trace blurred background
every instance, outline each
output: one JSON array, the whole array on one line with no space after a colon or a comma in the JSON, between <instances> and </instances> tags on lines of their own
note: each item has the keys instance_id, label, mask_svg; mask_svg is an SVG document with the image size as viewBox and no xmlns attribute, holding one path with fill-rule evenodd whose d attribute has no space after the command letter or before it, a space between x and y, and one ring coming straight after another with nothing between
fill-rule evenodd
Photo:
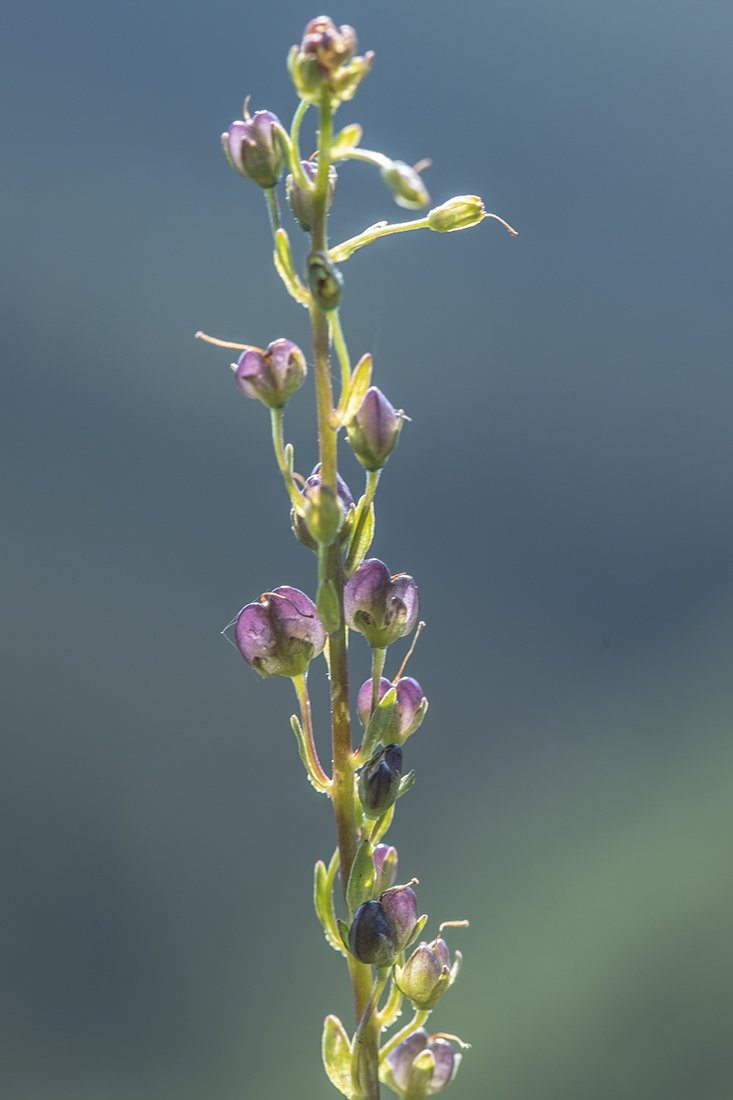
<instances>
[{"instance_id":1,"label":"blurred background","mask_svg":"<svg viewBox=\"0 0 733 1100\"><path fill-rule=\"evenodd\" d=\"M435 202L473 192L520 231L515 240L491 220L466 233L408 235L378 242L346 263L342 316L353 357L373 351L376 382L411 418L381 482L374 554L419 581L427 626L409 666L430 699L429 717L405 753L418 778L389 837L400 849L400 882L417 875L430 937L443 919L471 918L449 938L466 956L459 982L431 1017L432 1030L454 1031L473 1044L450 1094L457 1100L725 1100L733 1087L733 869L731 397L731 6L716 0L495 0L335 2L326 13L357 28L361 50L376 50L374 69L337 121L362 123L365 145L412 163L432 157L425 179ZM227 167L218 142L247 95L288 122L297 102L285 70L286 52L318 10L298 0L264 4L184 0L8 0L2 55L3 640L1 1093L10 1100L219 1100L336 1097L319 1064L321 1021L331 1011L352 1025L345 967L325 943L310 904L312 865L332 852L331 808L305 783L288 719L296 704L287 680L260 681L219 633L243 605L279 583L314 591L314 558L291 538L286 499L270 454L268 414L234 387L227 352L193 341L196 329L262 346L281 335L308 346L307 318L274 275L263 195ZM334 242L381 218L404 218L369 165L343 165L331 224ZM315 462L312 383L290 402L285 427L303 474ZM322 659L310 671L323 756L328 756ZM367 676L368 648L353 637L353 685ZM343 472L358 495L362 473L344 444ZM391 649L386 672L394 676L407 644ZM306 240L293 221L291 233L299 264Z\"/></svg>"}]
</instances>

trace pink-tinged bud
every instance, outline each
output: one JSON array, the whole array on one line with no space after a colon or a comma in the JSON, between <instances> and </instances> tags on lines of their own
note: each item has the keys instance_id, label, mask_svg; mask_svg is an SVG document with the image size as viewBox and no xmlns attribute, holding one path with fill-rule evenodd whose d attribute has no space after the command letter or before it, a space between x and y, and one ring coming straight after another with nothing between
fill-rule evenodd
<instances>
[{"instance_id":1,"label":"pink-tinged bud","mask_svg":"<svg viewBox=\"0 0 733 1100\"><path fill-rule=\"evenodd\" d=\"M404 1100L422 1100L443 1090L455 1076L462 1058L462 1054L455 1052L448 1041L439 1036L429 1037L424 1028L419 1028L399 1044L386 1058L387 1082Z\"/></svg>"},{"instance_id":2,"label":"pink-tinged bud","mask_svg":"<svg viewBox=\"0 0 733 1100\"><path fill-rule=\"evenodd\" d=\"M401 744L419 727L427 709L427 701L419 684L414 678L408 677L400 678L395 685L383 676L379 683L378 702L382 699L388 690L394 687L396 691L396 704L392 719L384 734L385 739ZM372 679L365 682L360 689L357 698L357 713L362 726L366 729L371 713L372 689Z\"/></svg>"},{"instance_id":3,"label":"pink-tinged bud","mask_svg":"<svg viewBox=\"0 0 733 1100\"><path fill-rule=\"evenodd\" d=\"M315 57L318 63L325 71L332 72L351 59L356 50L357 44L356 32L348 24L337 27L329 17L321 16L313 19L306 25L300 48L301 53Z\"/></svg>"},{"instance_id":4,"label":"pink-tinged bud","mask_svg":"<svg viewBox=\"0 0 733 1100\"><path fill-rule=\"evenodd\" d=\"M293 214L304 231L310 231L312 219L312 195L299 186L292 175L288 175L286 181L286 198ZM329 165L328 184L326 204L326 211L330 210L333 201L337 179L336 167ZM306 177L311 183L315 183L318 169L317 163L310 161L301 161L301 167Z\"/></svg>"},{"instance_id":5,"label":"pink-tinged bud","mask_svg":"<svg viewBox=\"0 0 733 1100\"><path fill-rule=\"evenodd\" d=\"M270 343L264 352L254 349L244 350L236 365L232 363L237 384L247 397L260 400L269 408L282 408L291 395L302 385L307 373L306 360L300 348L290 341L281 338Z\"/></svg>"},{"instance_id":6,"label":"pink-tinged bud","mask_svg":"<svg viewBox=\"0 0 733 1100\"><path fill-rule=\"evenodd\" d=\"M382 893L379 898L379 902L393 925L394 930L392 939L398 953L406 948L417 934L419 915L418 903L415 893L410 886L397 886Z\"/></svg>"},{"instance_id":7,"label":"pink-tinged bud","mask_svg":"<svg viewBox=\"0 0 733 1100\"><path fill-rule=\"evenodd\" d=\"M381 843L374 846L373 856L376 874L374 893L379 895L391 887L394 883L397 874L398 856L396 847Z\"/></svg>"},{"instance_id":8,"label":"pink-tinged bud","mask_svg":"<svg viewBox=\"0 0 733 1100\"><path fill-rule=\"evenodd\" d=\"M405 574L391 577L385 564L377 559L366 559L359 567L347 583L344 592L344 605L347 624L353 629L363 633L371 647L383 648L400 638L409 634L416 626L419 614L418 590L413 578Z\"/></svg>"},{"instance_id":9,"label":"pink-tinged bud","mask_svg":"<svg viewBox=\"0 0 733 1100\"><path fill-rule=\"evenodd\" d=\"M403 410L396 410L377 387L370 387L367 392L361 405L348 427L348 440L358 460L368 470L373 471L383 468L397 443L404 420Z\"/></svg>"},{"instance_id":10,"label":"pink-tinged bud","mask_svg":"<svg viewBox=\"0 0 733 1100\"><path fill-rule=\"evenodd\" d=\"M281 175L287 159L286 147L281 132L281 124L276 115L268 111L260 111L246 121L236 120L222 136L222 147L231 166L237 173L264 188L274 187Z\"/></svg>"},{"instance_id":11,"label":"pink-tinged bud","mask_svg":"<svg viewBox=\"0 0 733 1100\"><path fill-rule=\"evenodd\" d=\"M246 605L236 618L235 638L238 648L249 665L263 677L282 675L294 677L305 673L311 660L323 651L326 635L314 603L302 591L286 586L282 586L262 596L260 602Z\"/></svg>"}]
</instances>

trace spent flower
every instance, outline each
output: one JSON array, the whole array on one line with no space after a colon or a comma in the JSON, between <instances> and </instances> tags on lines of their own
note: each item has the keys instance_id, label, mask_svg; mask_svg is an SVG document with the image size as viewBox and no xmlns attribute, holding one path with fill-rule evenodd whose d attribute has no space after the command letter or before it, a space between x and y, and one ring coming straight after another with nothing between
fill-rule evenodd
<instances>
[{"instance_id":1,"label":"spent flower","mask_svg":"<svg viewBox=\"0 0 733 1100\"><path fill-rule=\"evenodd\" d=\"M374 558L363 561L345 586L344 595L344 606L347 625L364 635L373 648L383 648L412 632L417 623L419 614L418 588L412 577L402 573L391 578L386 565L378 559Z\"/></svg>"},{"instance_id":2,"label":"spent flower","mask_svg":"<svg viewBox=\"0 0 733 1100\"><path fill-rule=\"evenodd\" d=\"M236 364L232 364L238 386L248 397L260 400L270 408L282 408L289 398L304 382L307 372L306 360L300 348L290 341L282 338L271 342L265 350L250 348L243 352Z\"/></svg>"},{"instance_id":3,"label":"spent flower","mask_svg":"<svg viewBox=\"0 0 733 1100\"><path fill-rule=\"evenodd\" d=\"M438 1035L430 1037L424 1028L419 1028L400 1043L386 1057L382 1079L404 1100L422 1100L443 1090L455 1076L463 1056L444 1038Z\"/></svg>"},{"instance_id":4,"label":"spent flower","mask_svg":"<svg viewBox=\"0 0 733 1100\"><path fill-rule=\"evenodd\" d=\"M248 664L263 677L282 675L293 678L305 673L311 660L322 652L325 644L326 634L314 603L303 592L288 586L282 586L262 595L260 602L246 605L237 615L235 629L236 644Z\"/></svg>"},{"instance_id":5,"label":"spent flower","mask_svg":"<svg viewBox=\"0 0 733 1100\"><path fill-rule=\"evenodd\" d=\"M237 173L264 188L273 188L280 178L287 159L287 148L283 137L282 126L276 115L268 111L258 111L254 116L233 122L228 130L223 133L221 139L224 152L231 166Z\"/></svg>"},{"instance_id":6,"label":"spent flower","mask_svg":"<svg viewBox=\"0 0 733 1100\"><path fill-rule=\"evenodd\" d=\"M382 699L388 690L394 687L396 694L395 708L391 721L384 734L385 738L401 745L420 725L427 710L428 702L419 683L413 677L401 677L395 684L381 676L378 689L378 702ZM371 712L373 683L370 678L360 688L357 698L357 713L362 726L366 728Z\"/></svg>"}]
</instances>

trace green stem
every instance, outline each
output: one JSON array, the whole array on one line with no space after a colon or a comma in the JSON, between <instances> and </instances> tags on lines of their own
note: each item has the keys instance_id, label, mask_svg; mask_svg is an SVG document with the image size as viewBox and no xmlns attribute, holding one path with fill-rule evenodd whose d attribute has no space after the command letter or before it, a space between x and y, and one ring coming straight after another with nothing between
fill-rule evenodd
<instances>
[{"instance_id":1,"label":"green stem","mask_svg":"<svg viewBox=\"0 0 733 1100\"><path fill-rule=\"evenodd\" d=\"M372 690L371 697L370 716L374 711L379 701L379 687L386 656L386 647L384 648L374 648L372 654Z\"/></svg>"},{"instance_id":2,"label":"green stem","mask_svg":"<svg viewBox=\"0 0 733 1100\"><path fill-rule=\"evenodd\" d=\"M357 249L383 236L408 231L430 227L429 217L425 217L412 221L390 224L382 222L376 223L361 233L345 241L329 250L329 256L335 262L341 262L346 259Z\"/></svg>"},{"instance_id":3,"label":"green stem","mask_svg":"<svg viewBox=\"0 0 733 1100\"><path fill-rule=\"evenodd\" d=\"M268 210L269 218L274 238L280 226L280 215L277 197L274 187L269 187L264 189Z\"/></svg>"},{"instance_id":4,"label":"green stem","mask_svg":"<svg viewBox=\"0 0 733 1100\"><path fill-rule=\"evenodd\" d=\"M283 431L283 408L271 408L271 416L272 438L278 466L284 479L286 488L290 497L293 508L299 515L304 516L303 498L293 480L285 454Z\"/></svg>"},{"instance_id":5,"label":"green stem","mask_svg":"<svg viewBox=\"0 0 733 1100\"><path fill-rule=\"evenodd\" d=\"M348 390L351 380L351 368L350 359L339 316L339 312L337 309L329 312L328 316L330 329L341 366L342 374L341 400L343 400L343 396Z\"/></svg>"},{"instance_id":6,"label":"green stem","mask_svg":"<svg viewBox=\"0 0 733 1100\"><path fill-rule=\"evenodd\" d=\"M393 1036L390 1039L381 1049L379 1054L380 1062L402 1041L424 1024L430 1014L430 1010L416 1010L412 1020Z\"/></svg>"},{"instance_id":7,"label":"green stem","mask_svg":"<svg viewBox=\"0 0 733 1100\"><path fill-rule=\"evenodd\" d=\"M327 574L335 588L340 610L339 628L329 635L329 658L332 728L333 776L331 791L336 827L342 888L345 893L357 845L354 798L354 769L352 754L345 616L343 612L344 572L337 539L328 550L326 565ZM319 446L322 483L337 494L337 432L329 425L333 412L328 322L327 314L312 302L310 309L312 329ZM311 248L315 251L327 251L327 204L329 153L332 137L332 112L329 89L324 87L320 104L318 166L312 202ZM365 1093L368 1100L379 1100L378 1065L378 1031L368 1027L364 1039L364 1057L362 1061ZM361 1019L372 992L371 968L349 955L348 962L353 991L356 1019Z\"/></svg>"},{"instance_id":8,"label":"green stem","mask_svg":"<svg viewBox=\"0 0 733 1100\"><path fill-rule=\"evenodd\" d=\"M359 148L353 148L343 153L341 159L353 159L363 161L374 165L380 168L386 168L393 162L385 155L378 152Z\"/></svg>"},{"instance_id":9,"label":"green stem","mask_svg":"<svg viewBox=\"0 0 733 1100\"><path fill-rule=\"evenodd\" d=\"M311 185L301 167L301 157L299 145L299 132L302 121L309 105L309 101L301 100L294 114L289 137L292 155L291 169L296 181L301 188L307 191Z\"/></svg>"},{"instance_id":10,"label":"green stem","mask_svg":"<svg viewBox=\"0 0 733 1100\"><path fill-rule=\"evenodd\" d=\"M307 767L314 780L314 785L319 785L327 793L331 785L331 781L323 769L316 750L313 734L311 708L307 688L306 673L292 678L294 686L300 707Z\"/></svg>"},{"instance_id":11,"label":"green stem","mask_svg":"<svg viewBox=\"0 0 733 1100\"><path fill-rule=\"evenodd\" d=\"M391 971L391 966L378 968L371 994L358 1025L352 1044L352 1059L351 1063L352 1081L361 1085L360 1076L360 1070L367 1032L371 1030L378 1030L378 1014L376 1010L377 1004Z\"/></svg>"}]
</instances>

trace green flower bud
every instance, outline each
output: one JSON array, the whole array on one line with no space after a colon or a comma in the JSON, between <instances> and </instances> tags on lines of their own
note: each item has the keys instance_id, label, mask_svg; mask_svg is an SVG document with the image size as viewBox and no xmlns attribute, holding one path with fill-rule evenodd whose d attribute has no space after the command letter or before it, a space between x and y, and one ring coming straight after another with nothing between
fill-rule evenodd
<instances>
[{"instance_id":1,"label":"green flower bud","mask_svg":"<svg viewBox=\"0 0 733 1100\"><path fill-rule=\"evenodd\" d=\"M340 271L324 252L311 252L308 256L306 262L306 270L307 280L315 303L322 309L326 311L336 309L339 305L343 283L343 277Z\"/></svg>"},{"instance_id":2,"label":"green flower bud","mask_svg":"<svg viewBox=\"0 0 733 1100\"><path fill-rule=\"evenodd\" d=\"M321 484L309 486L305 494L305 522L312 537L318 544L327 546L331 544L335 538L344 521L344 514L338 498L326 485Z\"/></svg>"},{"instance_id":3,"label":"green flower bud","mask_svg":"<svg viewBox=\"0 0 733 1100\"><path fill-rule=\"evenodd\" d=\"M417 170L400 161L391 161L381 169L381 177L386 186L393 192L396 204L406 209L422 209L430 203L430 196Z\"/></svg>"},{"instance_id":4,"label":"green flower bud","mask_svg":"<svg viewBox=\"0 0 733 1100\"><path fill-rule=\"evenodd\" d=\"M488 216L482 200L477 196L457 196L430 211L428 215L429 227L435 231L444 232L450 232L473 226Z\"/></svg>"}]
</instances>

